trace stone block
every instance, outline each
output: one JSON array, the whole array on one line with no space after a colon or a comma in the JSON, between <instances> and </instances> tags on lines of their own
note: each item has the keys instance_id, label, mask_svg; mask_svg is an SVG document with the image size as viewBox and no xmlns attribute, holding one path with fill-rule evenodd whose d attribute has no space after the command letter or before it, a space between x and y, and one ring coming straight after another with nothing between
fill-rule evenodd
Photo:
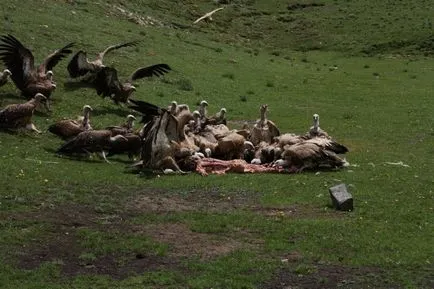
<instances>
[{"instance_id":1,"label":"stone block","mask_svg":"<svg viewBox=\"0 0 434 289\"><path fill-rule=\"evenodd\" d=\"M351 211L354 210L353 205L353 199L352 195L348 192L346 185L342 183L342 184L337 185L330 188L329 189L330 194L334 208L337 210L347 211Z\"/></svg>"}]
</instances>

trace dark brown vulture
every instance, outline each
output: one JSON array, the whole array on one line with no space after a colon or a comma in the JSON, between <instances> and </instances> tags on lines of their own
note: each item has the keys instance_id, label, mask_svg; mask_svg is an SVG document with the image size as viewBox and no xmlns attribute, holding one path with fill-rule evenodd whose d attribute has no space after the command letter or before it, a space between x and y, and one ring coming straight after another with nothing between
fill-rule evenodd
<instances>
[{"instance_id":1,"label":"dark brown vulture","mask_svg":"<svg viewBox=\"0 0 434 289\"><path fill-rule=\"evenodd\" d=\"M163 75L171 70L170 66L166 64L157 64L151 66L138 68L128 77L126 81L122 83L119 79L117 70L115 68L107 67L102 68L96 75L95 79L93 80L93 84L97 90L97 94L103 97L110 97L117 104L122 103L126 103L133 92L137 88L133 85L133 81L146 77L159 76Z\"/></svg>"},{"instance_id":2,"label":"dark brown vulture","mask_svg":"<svg viewBox=\"0 0 434 289\"><path fill-rule=\"evenodd\" d=\"M134 159L134 156L139 156L141 152L142 145L142 141L138 134L134 133L127 133L122 135L127 139L124 141L119 141L115 143L113 143L108 152L107 156L111 156L117 154L127 154L130 160Z\"/></svg>"},{"instance_id":3,"label":"dark brown vulture","mask_svg":"<svg viewBox=\"0 0 434 289\"><path fill-rule=\"evenodd\" d=\"M107 156L118 154L128 154L129 159L133 159L135 155L140 155L142 143L139 133L135 133L133 128L134 124L134 120L136 120L135 116L129 114L125 123L119 126L112 126L105 128L111 131L113 137L114 136L119 135L123 135L126 139L126 141L121 141L113 145L109 151Z\"/></svg>"},{"instance_id":4,"label":"dark brown vulture","mask_svg":"<svg viewBox=\"0 0 434 289\"><path fill-rule=\"evenodd\" d=\"M12 75L13 74L9 71L11 70L6 69L2 72L0 72L0 87L6 84L8 80L8 77Z\"/></svg>"},{"instance_id":5,"label":"dark brown vulture","mask_svg":"<svg viewBox=\"0 0 434 289\"><path fill-rule=\"evenodd\" d=\"M125 123L119 126L112 126L106 127L106 129L112 131L112 136L119 135L117 134L125 135L129 133L133 133L134 120L136 120L136 117L130 114L129 114Z\"/></svg>"},{"instance_id":6,"label":"dark brown vulture","mask_svg":"<svg viewBox=\"0 0 434 289\"><path fill-rule=\"evenodd\" d=\"M64 119L60 120L53 124L49 126L48 131L64 139L69 139L77 135L82 132L87 130L91 130L92 128L90 124L90 112L93 109L88 105L83 106L83 116L80 116L77 120L69 119Z\"/></svg>"},{"instance_id":7,"label":"dark brown vulture","mask_svg":"<svg viewBox=\"0 0 434 289\"><path fill-rule=\"evenodd\" d=\"M24 128L28 130L34 131L38 133L41 133L35 126L32 122L32 117L35 109L42 103L46 103L47 99L42 93L36 93L35 97L25 103L21 104L12 104L7 106L2 110L0 112L0 128L13 129L17 129Z\"/></svg>"},{"instance_id":8,"label":"dark brown vulture","mask_svg":"<svg viewBox=\"0 0 434 289\"><path fill-rule=\"evenodd\" d=\"M55 51L51 54L47 56L43 62L39 66L35 67L33 55L29 49L23 46L21 42L11 35L4 35L0 37L0 58L12 74L11 77L17 88L27 97L32 97L37 93L41 93L48 99L56 87L56 85L52 78L53 74L52 70L57 63L73 51L71 49L73 43L68 44L62 48Z\"/></svg>"},{"instance_id":9,"label":"dark brown vulture","mask_svg":"<svg viewBox=\"0 0 434 289\"><path fill-rule=\"evenodd\" d=\"M57 151L58 154L70 155L83 154L87 154L99 152L107 163L109 162L106 157L106 152L108 152L114 147L121 142L128 141L125 137L121 135L112 136L112 132L109 130L89 130L80 133L75 137L60 147Z\"/></svg>"},{"instance_id":10,"label":"dark brown vulture","mask_svg":"<svg viewBox=\"0 0 434 289\"><path fill-rule=\"evenodd\" d=\"M103 63L103 59L105 55L109 52L120 48L133 46L137 45L138 41L131 41L133 42L122 43L124 44L113 45L108 47L103 51L97 54L96 60L90 61L88 60L86 51L81 50L75 54L69 63L67 67L69 74L71 78L76 78L85 75L89 73L95 73L102 69L105 65Z\"/></svg>"}]
</instances>

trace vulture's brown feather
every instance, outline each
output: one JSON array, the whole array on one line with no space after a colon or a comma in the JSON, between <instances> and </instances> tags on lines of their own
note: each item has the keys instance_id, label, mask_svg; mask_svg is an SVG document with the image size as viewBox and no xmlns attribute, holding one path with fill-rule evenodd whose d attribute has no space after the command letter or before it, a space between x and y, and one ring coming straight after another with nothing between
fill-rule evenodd
<instances>
[{"instance_id":1,"label":"vulture's brown feather","mask_svg":"<svg viewBox=\"0 0 434 289\"><path fill-rule=\"evenodd\" d=\"M12 74L11 78L19 90L27 97L32 97L37 93L42 93L48 98L54 90L57 87L52 79L52 70L57 63L73 51L69 50L74 44L70 43L62 48L57 50L46 57L44 61L36 68L34 62L34 57L30 50L23 45L18 39L11 35L4 35L0 37L0 58L4 63L6 67L10 70Z\"/></svg>"}]
</instances>

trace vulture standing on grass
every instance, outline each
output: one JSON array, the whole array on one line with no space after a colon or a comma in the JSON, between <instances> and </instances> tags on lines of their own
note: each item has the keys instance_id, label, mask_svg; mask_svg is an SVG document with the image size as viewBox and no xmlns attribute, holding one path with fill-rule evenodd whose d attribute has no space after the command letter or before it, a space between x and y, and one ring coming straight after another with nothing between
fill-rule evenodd
<instances>
[{"instance_id":1,"label":"vulture standing on grass","mask_svg":"<svg viewBox=\"0 0 434 289\"><path fill-rule=\"evenodd\" d=\"M109 163L106 157L106 153L121 142L126 142L127 140L124 136L120 135L112 136L112 132L109 130L88 130L80 133L75 137L67 142L58 149L57 152L59 154L69 155L97 153L101 153L102 156L107 163Z\"/></svg>"},{"instance_id":2,"label":"vulture standing on grass","mask_svg":"<svg viewBox=\"0 0 434 289\"><path fill-rule=\"evenodd\" d=\"M89 73L95 73L102 69L105 65L103 63L104 56L109 52L120 48L134 46L138 44L138 41L131 41L133 42L122 43L124 44L113 45L108 47L103 51L97 54L96 60L90 61L88 60L86 51L81 50L75 54L69 63L67 67L69 74L71 78L76 78L85 75Z\"/></svg>"},{"instance_id":3,"label":"vulture standing on grass","mask_svg":"<svg viewBox=\"0 0 434 289\"><path fill-rule=\"evenodd\" d=\"M96 88L97 94L103 97L110 97L116 104L123 103L127 103L128 99L137 88L133 85L133 81L146 77L159 76L163 75L171 70L170 66L166 64L158 64L150 66L138 68L122 83L119 79L117 69L109 67L104 67L100 70L98 72L93 82L94 87Z\"/></svg>"},{"instance_id":4,"label":"vulture standing on grass","mask_svg":"<svg viewBox=\"0 0 434 289\"><path fill-rule=\"evenodd\" d=\"M81 116L75 120L71 119L64 119L60 120L53 124L49 126L48 131L64 139L69 139L77 135L82 132L87 130L91 130L92 128L90 124L90 113L92 109L88 104L83 107L83 116Z\"/></svg>"},{"instance_id":5,"label":"vulture standing on grass","mask_svg":"<svg viewBox=\"0 0 434 289\"><path fill-rule=\"evenodd\" d=\"M24 128L28 130L37 132L38 133L42 133L35 126L32 122L32 117L35 109L42 103L46 103L47 99L42 93L36 93L35 97L25 103L21 104L12 104L7 106L0 111L0 128L11 129L15 129Z\"/></svg>"},{"instance_id":6,"label":"vulture standing on grass","mask_svg":"<svg viewBox=\"0 0 434 289\"><path fill-rule=\"evenodd\" d=\"M4 35L0 37L0 58L12 74L11 77L17 88L27 97L32 97L37 93L41 93L48 99L56 87L56 85L52 78L53 74L52 70L56 64L72 52L71 48L73 43L68 44L62 48L55 51L51 54L47 56L43 62L39 66L35 67L34 60L34 56L28 48L24 47L22 43L12 35Z\"/></svg>"},{"instance_id":7,"label":"vulture standing on grass","mask_svg":"<svg viewBox=\"0 0 434 289\"><path fill-rule=\"evenodd\" d=\"M7 69L6 69L2 72L0 72L0 87L6 84L8 80L8 77L12 75L11 71Z\"/></svg>"}]
</instances>

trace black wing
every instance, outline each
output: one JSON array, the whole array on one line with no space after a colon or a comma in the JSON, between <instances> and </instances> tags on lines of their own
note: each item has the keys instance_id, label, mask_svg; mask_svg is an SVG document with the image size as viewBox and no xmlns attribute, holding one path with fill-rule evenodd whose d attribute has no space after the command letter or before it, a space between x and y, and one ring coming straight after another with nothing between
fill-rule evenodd
<instances>
[{"instance_id":1,"label":"black wing","mask_svg":"<svg viewBox=\"0 0 434 289\"><path fill-rule=\"evenodd\" d=\"M127 82L131 82L137 79L143 78L146 77L158 76L162 76L166 73L168 73L171 69L170 65L164 64L157 64L151 66L139 68L135 71L132 74L128 79Z\"/></svg>"},{"instance_id":2,"label":"black wing","mask_svg":"<svg viewBox=\"0 0 434 289\"><path fill-rule=\"evenodd\" d=\"M23 46L21 42L12 35L8 34L0 37L1 42L0 45L0 59L4 62L5 66L12 72L11 78L17 87L21 90L25 87L29 80L34 80L35 74L34 62L34 58L30 50Z\"/></svg>"},{"instance_id":3,"label":"black wing","mask_svg":"<svg viewBox=\"0 0 434 289\"><path fill-rule=\"evenodd\" d=\"M162 112L166 110L148 102L139 100L129 99L129 102L133 104L128 107L142 114L142 118L140 122L141 123L147 123L152 120L155 116L161 115Z\"/></svg>"},{"instance_id":4,"label":"black wing","mask_svg":"<svg viewBox=\"0 0 434 289\"><path fill-rule=\"evenodd\" d=\"M70 43L68 44L62 48L55 51L51 54L47 56L42 64L38 67L38 71L45 74L46 72L51 70L64 58L72 52L71 48L74 46L74 43Z\"/></svg>"},{"instance_id":5,"label":"black wing","mask_svg":"<svg viewBox=\"0 0 434 289\"><path fill-rule=\"evenodd\" d=\"M99 71L98 72L94 81L94 85L97 91L97 94L102 96L105 97L111 97L112 95L116 95L121 89L121 84L118 78L116 69L109 67L105 67Z\"/></svg>"},{"instance_id":6,"label":"black wing","mask_svg":"<svg viewBox=\"0 0 434 289\"><path fill-rule=\"evenodd\" d=\"M70 61L67 67L70 77L74 78L77 77L82 76L93 70L93 66L88 63L87 59L87 55L85 51L80 50L80 51L76 53Z\"/></svg>"}]
</instances>

